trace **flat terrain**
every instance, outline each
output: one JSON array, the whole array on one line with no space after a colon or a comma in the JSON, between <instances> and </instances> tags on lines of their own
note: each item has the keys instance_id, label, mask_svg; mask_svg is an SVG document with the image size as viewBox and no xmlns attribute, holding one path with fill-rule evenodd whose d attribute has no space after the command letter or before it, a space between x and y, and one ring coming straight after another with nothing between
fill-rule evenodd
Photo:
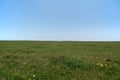
<instances>
[{"instance_id":1,"label":"flat terrain","mask_svg":"<svg viewBox=\"0 0 120 80\"><path fill-rule=\"evenodd\" d=\"M120 42L66 42L61 42L39 41L0 41L0 80L120 80Z\"/></svg>"}]
</instances>

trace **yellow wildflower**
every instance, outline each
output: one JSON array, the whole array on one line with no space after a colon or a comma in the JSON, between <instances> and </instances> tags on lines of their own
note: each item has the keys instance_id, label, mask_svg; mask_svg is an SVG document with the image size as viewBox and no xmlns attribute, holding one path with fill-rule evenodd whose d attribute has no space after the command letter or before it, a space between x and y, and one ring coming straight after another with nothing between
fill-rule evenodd
<instances>
[{"instance_id":1,"label":"yellow wildflower","mask_svg":"<svg viewBox=\"0 0 120 80\"><path fill-rule=\"evenodd\" d=\"M105 66L101 63L99 63L95 64L101 67Z\"/></svg>"},{"instance_id":2,"label":"yellow wildflower","mask_svg":"<svg viewBox=\"0 0 120 80\"><path fill-rule=\"evenodd\" d=\"M105 65L101 64L99 65L102 67Z\"/></svg>"}]
</instances>

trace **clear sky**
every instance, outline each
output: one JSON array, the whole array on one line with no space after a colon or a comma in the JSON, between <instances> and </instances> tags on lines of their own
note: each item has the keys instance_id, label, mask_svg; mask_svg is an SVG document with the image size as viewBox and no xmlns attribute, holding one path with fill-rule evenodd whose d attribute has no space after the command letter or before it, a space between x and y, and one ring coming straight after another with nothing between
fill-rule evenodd
<instances>
[{"instance_id":1,"label":"clear sky","mask_svg":"<svg viewBox=\"0 0 120 80\"><path fill-rule=\"evenodd\" d=\"M64 40L91 41L120 41L120 0L0 0L0 40Z\"/></svg>"}]
</instances>

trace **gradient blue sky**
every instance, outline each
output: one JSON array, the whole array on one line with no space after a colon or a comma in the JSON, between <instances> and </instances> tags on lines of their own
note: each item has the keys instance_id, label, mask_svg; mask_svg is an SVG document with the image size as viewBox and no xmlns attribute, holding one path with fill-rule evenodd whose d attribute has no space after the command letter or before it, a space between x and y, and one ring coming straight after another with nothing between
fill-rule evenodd
<instances>
[{"instance_id":1,"label":"gradient blue sky","mask_svg":"<svg viewBox=\"0 0 120 80\"><path fill-rule=\"evenodd\" d=\"M120 41L120 1L118 0L0 0L0 40L67 40L94 41Z\"/></svg>"}]
</instances>

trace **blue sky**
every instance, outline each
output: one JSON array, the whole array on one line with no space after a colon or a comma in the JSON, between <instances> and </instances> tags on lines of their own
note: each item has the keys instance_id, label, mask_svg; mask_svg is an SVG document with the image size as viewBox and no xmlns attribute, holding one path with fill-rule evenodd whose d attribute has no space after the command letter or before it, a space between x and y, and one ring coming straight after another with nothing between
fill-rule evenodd
<instances>
[{"instance_id":1,"label":"blue sky","mask_svg":"<svg viewBox=\"0 0 120 80\"><path fill-rule=\"evenodd\" d=\"M66 40L85 41L120 41L120 1L118 0L0 0L0 40Z\"/></svg>"}]
</instances>

